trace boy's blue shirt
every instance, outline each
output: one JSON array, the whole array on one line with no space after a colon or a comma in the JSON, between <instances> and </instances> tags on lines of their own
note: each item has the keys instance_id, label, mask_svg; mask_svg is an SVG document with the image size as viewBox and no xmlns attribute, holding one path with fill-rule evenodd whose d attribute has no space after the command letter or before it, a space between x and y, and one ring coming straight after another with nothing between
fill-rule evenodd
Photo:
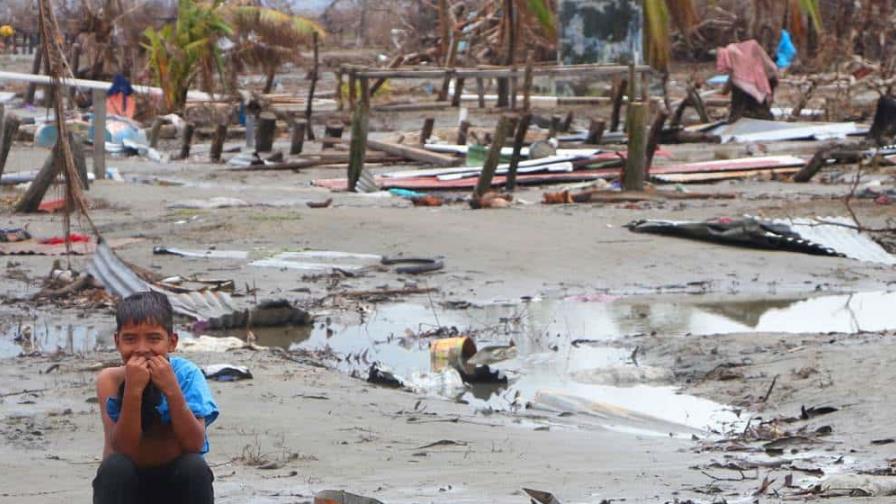
<instances>
[{"instance_id":1,"label":"boy's blue shirt","mask_svg":"<svg viewBox=\"0 0 896 504\"><path fill-rule=\"evenodd\" d=\"M213 398L204 375L199 367L190 361L181 357L171 356L169 362L174 372L188 408L198 418L204 419L206 427L212 424L217 418L219 414L218 407ZM112 421L117 422L121 412L121 399L117 397L109 397L106 406L108 415ZM163 394L161 401L156 408L163 423L171 423L171 418L167 399ZM205 441L200 453L204 455L209 451L208 437L206 432Z\"/></svg>"}]
</instances>

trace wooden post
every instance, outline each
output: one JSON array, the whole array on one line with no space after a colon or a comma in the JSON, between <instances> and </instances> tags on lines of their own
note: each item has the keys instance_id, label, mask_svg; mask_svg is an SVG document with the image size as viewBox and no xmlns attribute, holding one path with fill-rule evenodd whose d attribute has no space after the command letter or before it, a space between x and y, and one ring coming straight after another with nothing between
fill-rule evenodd
<instances>
[{"instance_id":1,"label":"wooden post","mask_svg":"<svg viewBox=\"0 0 896 504\"><path fill-rule=\"evenodd\" d=\"M75 78L78 78L78 70L80 61L81 49L81 45L76 43L71 46L70 65L71 71ZM77 88L73 86L69 88L69 96L70 104L74 102L77 92Z\"/></svg>"},{"instance_id":2,"label":"wooden post","mask_svg":"<svg viewBox=\"0 0 896 504\"><path fill-rule=\"evenodd\" d=\"M549 133L550 138L556 137L562 125L562 118L558 115L552 115L551 119L551 123Z\"/></svg>"},{"instance_id":3,"label":"wooden post","mask_svg":"<svg viewBox=\"0 0 896 504\"><path fill-rule=\"evenodd\" d=\"M668 109L662 108L658 111L654 120L651 125L648 136L648 141L646 149L645 175L645 179L649 180L650 171L655 153L659 146L660 139L664 125L669 116Z\"/></svg>"},{"instance_id":4,"label":"wooden post","mask_svg":"<svg viewBox=\"0 0 896 504\"><path fill-rule=\"evenodd\" d=\"M161 129L164 122L164 120L158 117L154 119L154 120L151 126L149 140L149 144L151 148L157 148L158 146Z\"/></svg>"},{"instance_id":5,"label":"wooden post","mask_svg":"<svg viewBox=\"0 0 896 504\"><path fill-rule=\"evenodd\" d=\"M106 92L102 89L93 91L94 126L93 149L93 170L96 181L105 179L106 168L105 157L106 121Z\"/></svg>"},{"instance_id":6,"label":"wooden post","mask_svg":"<svg viewBox=\"0 0 896 504\"><path fill-rule=\"evenodd\" d=\"M574 118L574 111L570 110L563 121L561 128L561 131L565 132L569 132L572 126Z\"/></svg>"},{"instance_id":7,"label":"wooden post","mask_svg":"<svg viewBox=\"0 0 896 504\"><path fill-rule=\"evenodd\" d=\"M344 98L343 94L344 76L344 71L341 67L336 73L337 81L336 90L337 110L342 111L344 110Z\"/></svg>"},{"instance_id":8,"label":"wooden post","mask_svg":"<svg viewBox=\"0 0 896 504\"><path fill-rule=\"evenodd\" d=\"M268 112L264 112L258 115L258 122L256 130L256 152L269 152L273 150L273 144L276 131L276 116L273 114Z\"/></svg>"},{"instance_id":9,"label":"wooden post","mask_svg":"<svg viewBox=\"0 0 896 504\"><path fill-rule=\"evenodd\" d=\"M434 128L435 119L432 117L427 117L424 121L421 131L420 136L420 144L425 145L427 141L431 136Z\"/></svg>"},{"instance_id":10,"label":"wooden post","mask_svg":"<svg viewBox=\"0 0 896 504\"><path fill-rule=\"evenodd\" d=\"M369 113L369 81L367 77L360 77L360 99L358 104L355 108L352 121L352 129L351 134L348 173L348 191L355 191L357 183L360 178L364 165L364 159L366 154Z\"/></svg>"},{"instance_id":11,"label":"wooden post","mask_svg":"<svg viewBox=\"0 0 896 504\"><path fill-rule=\"evenodd\" d=\"M624 169L623 184L623 189L629 191L644 191L645 171L647 135L646 127L648 119L649 108L647 103L638 102L629 104L631 125L627 128L629 137L628 144L627 157Z\"/></svg>"},{"instance_id":12,"label":"wooden post","mask_svg":"<svg viewBox=\"0 0 896 504\"><path fill-rule=\"evenodd\" d=\"M509 191L514 191L516 186L516 178L518 166L521 156L521 151L532 117L532 113L525 113L520 119L514 138L513 151L510 163L508 170L508 174L506 182L506 189Z\"/></svg>"},{"instance_id":13,"label":"wooden post","mask_svg":"<svg viewBox=\"0 0 896 504\"><path fill-rule=\"evenodd\" d=\"M43 51L39 50L34 53L32 68L32 74L37 75L41 74ZM37 84L33 83L29 83L27 87L25 98L25 104L34 105L34 98Z\"/></svg>"},{"instance_id":14,"label":"wooden post","mask_svg":"<svg viewBox=\"0 0 896 504\"><path fill-rule=\"evenodd\" d=\"M585 141L586 144L595 145L600 143L605 129L606 124L605 121L598 119L591 119L589 124L588 135Z\"/></svg>"},{"instance_id":15,"label":"wooden post","mask_svg":"<svg viewBox=\"0 0 896 504\"><path fill-rule=\"evenodd\" d=\"M349 73L349 79L348 81L349 85L348 96L349 106L353 111L356 110L357 78L355 70L351 69ZM309 122L309 130L310 128L310 124Z\"/></svg>"},{"instance_id":16,"label":"wooden post","mask_svg":"<svg viewBox=\"0 0 896 504\"><path fill-rule=\"evenodd\" d=\"M314 61L311 76L311 81L306 106L305 115L305 119L308 125L311 125L311 120L313 108L313 103L317 80L319 79L319 37L316 31L313 34L313 53ZM315 139L312 127L307 128L308 140L313 141Z\"/></svg>"},{"instance_id":17,"label":"wooden post","mask_svg":"<svg viewBox=\"0 0 896 504\"><path fill-rule=\"evenodd\" d=\"M510 118L506 116L502 116L497 124L492 142L480 176L476 187L473 194L473 199L476 200L486 193L490 188L494 173L500 161L501 152L506 138L510 132Z\"/></svg>"},{"instance_id":18,"label":"wooden post","mask_svg":"<svg viewBox=\"0 0 896 504\"><path fill-rule=\"evenodd\" d=\"M182 138L181 148L178 159L185 159L189 158L190 154L192 138L194 133L195 128L195 124L191 122L187 122L185 126Z\"/></svg>"},{"instance_id":19,"label":"wooden post","mask_svg":"<svg viewBox=\"0 0 896 504\"><path fill-rule=\"evenodd\" d=\"M467 145L467 137L470 124L468 121L465 120L460 122L458 127L457 142L458 145Z\"/></svg>"},{"instance_id":20,"label":"wooden post","mask_svg":"<svg viewBox=\"0 0 896 504\"><path fill-rule=\"evenodd\" d=\"M442 86L437 96L436 101L440 102L447 101L450 85L452 78L452 73L448 71L443 79Z\"/></svg>"},{"instance_id":21,"label":"wooden post","mask_svg":"<svg viewBox=\"0 0 896 504\"><path fill-rule=\"evenodd\" d=\"M228 125L223 123L216 125L212 141L210 156L211 162L217 163L221 161L223 148L227 135Z\"/></svg>"},{"instance_id":22,"label":"wooden post","mask_svg":"<svg viewBox=\"0 0 896 504\"><path fill-rule=\"evenodd\" d=\"M24 195L17 203L15 207L15 212L22 213L29 213L37 211L46 192L57 176L59 172L60 166L61 156L58 155L58 144L51 151L34 180L30 183Z\"/></svg>"},{"instance_id":23,"label":"wooden post","mask_svg":"<svg viewBox=\"0 0 896 504\"><path fill-rule=\"evenodd\" d=\"M516 76L516 68L514 65L510 65L510 71L512 72L512 76L509 81L509 105L511 110L516 110L517 98L518 80Z\"/></svg>"},{"instance_id":24,"label":"wooden post","mask_svg":"<svg viewBox=\"0 0 896 504\"><path fill-rule=\"evenodd\" d=\"M344 128L341 123L329 123L325 125L324 136L325 139L341 139L343 132ZM325 142L322 146L322 150L329 148L333 145L331 142Z\"/></svg>"},{"instance_id":25,"label":"wooden post","mask_svg":"<svg viewBox=\"0 0 896 504\"><path fill-rule=\"evenodd\" d=\"M307 122L303 120L294 120L292 124L291 138L290 155L296 155L301 154L303 150L303 145L306 133L305 131Z\"/></svg>"},{"instance_id":26,"label":"wooden post","mask_svg":"<svg viewBox=\"0 0 896 504\"><path fill-rule=\"evenodd\" d=\"M465 80L463 77L458 77L455 82L455 90L451 105L453 107L461 107L462 96Z\"/></svg>"},{"instance_id":27,"label":"wooden post","mask_svg":"<svg viewBox=\"0 0 896 504\"><path fill-rule=\"evenodd\" d=\"M3 174L8 157L9 152L14 141L15 137L20 125L20 119L14 114L9 114L5 119L2 126L2 138L0 138L0 177Z\"/></svg>"},{"instance_id":28,"label":"wooden post","mask_svg":"<svg viewBox=\"0 0 896 504\"><path fill-rule=\"evenodd\" d=\"M80 135L76 135L70 132L68 135L73 159L75 164L76 171L81 182L82 188L89 191L89 180L87 171L86 158L84 150L84 139Z\"/></svg>"},{"instance_id":29,"label":"wooden post","mask_svg":"<svg viewBox=\"0 0 896 504\"><path fill-rule=\"evenodd\" d=\"M527 51L527 57L525 69L523 89L524 94L523 99L523 110L528 113L531 109L530 100L533 76L532 74L533 68L534 54L532 50Z\"/></svg>"},{"instance_id":30,"label":"wooden post","mask_svg":"<svg viewBox=\"0 0 896 504\"><path fill-rule=\"evenodd\" d=\"M484 93L484 79L480 77L476 78L477 90L478 106L481 110L486 107Z\"/></svg>"},{"instance_id":31,"label":"wooden post","mask_svg":"<svg viewBox=\"0 0 896 504\"><path fill-rule=\"evenodd\" d=\"M506 108L509 104L509 83L507 77L501 77L497 79L497 97L496 108Z\"/></svg>"},{"instance_id":32,"label":"wooden post","mask_svg":"<svg viewBox=\"0 0 896 504\"><path fill-rule=\"evenodd\" d=\"M628 85L626 78L622 80L618 81L613 96L612 110L610 124L610 131L615 132L619 130L621 111Z\"/></svg>"}]
</instances>

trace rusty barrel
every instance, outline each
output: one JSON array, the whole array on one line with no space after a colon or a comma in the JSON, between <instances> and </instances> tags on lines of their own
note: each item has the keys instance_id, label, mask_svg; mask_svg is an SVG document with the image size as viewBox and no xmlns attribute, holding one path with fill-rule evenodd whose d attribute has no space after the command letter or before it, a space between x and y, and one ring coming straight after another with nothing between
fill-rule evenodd
<instances>
[{"instance_id":1,"label":"rusty barrel","mask_svg":"<svg viewBox=\"0 0 896 504\"><path fill-rule=\"evenodd\" d=\"M477 351L476 346L472 339L466 336L460 336L435 340L430 343L431 371L437 372L449 366L464 366L467 360L473 356Z\"/></svg>"}]
</instances>

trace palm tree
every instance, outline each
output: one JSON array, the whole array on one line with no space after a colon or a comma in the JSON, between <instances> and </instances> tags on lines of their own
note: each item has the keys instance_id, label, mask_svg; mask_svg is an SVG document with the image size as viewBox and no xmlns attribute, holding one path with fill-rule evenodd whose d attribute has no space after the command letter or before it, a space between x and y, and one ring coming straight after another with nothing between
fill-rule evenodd
<instances>
[{"instance_id":1,"label":"palm tree","mask_svg":"<svg viewBox=\"0 0 896 504\"><path fill-rule=\"evenodd\" d=\"M235 46L231 53L232 79L235 80L236 73L248 66L260 69L267 77L264 93L270 93L275 75L280 66L288 62L298 63L301 57L298 48L309 45L315 33L322 37L326 35L322 27L309 19L299 16L295 16L276 10L253 5L239 5L225 8L223 15L233 29Z\"/></svg>"},{"instance_id":2,"label":"palm tree","mask_svg":"<svg viewBox=\"0 0 896 504\"><path fill-rule=\"evenodd\" d=\"M220 38L234 33L221 15L220 8L224 0L212 0L208 2L192 0L179 0L177 20L157 30L151 27L146 29L143 34L146 41L143 45L148 54L148 65L157 85L163 89L164 108L168 111L182 111L186 103L187 92L198 77L202 91L212 92L214 88L214 73L223 74L221 56L217 43Z\"/></svg>"}]
</instances>

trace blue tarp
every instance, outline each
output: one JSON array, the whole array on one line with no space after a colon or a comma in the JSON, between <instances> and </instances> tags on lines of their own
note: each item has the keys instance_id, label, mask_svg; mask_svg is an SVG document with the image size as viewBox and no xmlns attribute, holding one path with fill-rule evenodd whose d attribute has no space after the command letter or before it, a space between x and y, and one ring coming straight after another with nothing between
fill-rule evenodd
<instances>
[{"instance_id":1,"label":"blue tarp","mask_svg":"<svg viewBox=\"0 0 896 504\"><path fill-rule=\"evenodd\" d=\"M786 30L782 30L780 39L776 53L776 64L779 69L785 69L790 67L797 54L797 50L792 41L790 33Z\"/></svg>"}]
</instances>

